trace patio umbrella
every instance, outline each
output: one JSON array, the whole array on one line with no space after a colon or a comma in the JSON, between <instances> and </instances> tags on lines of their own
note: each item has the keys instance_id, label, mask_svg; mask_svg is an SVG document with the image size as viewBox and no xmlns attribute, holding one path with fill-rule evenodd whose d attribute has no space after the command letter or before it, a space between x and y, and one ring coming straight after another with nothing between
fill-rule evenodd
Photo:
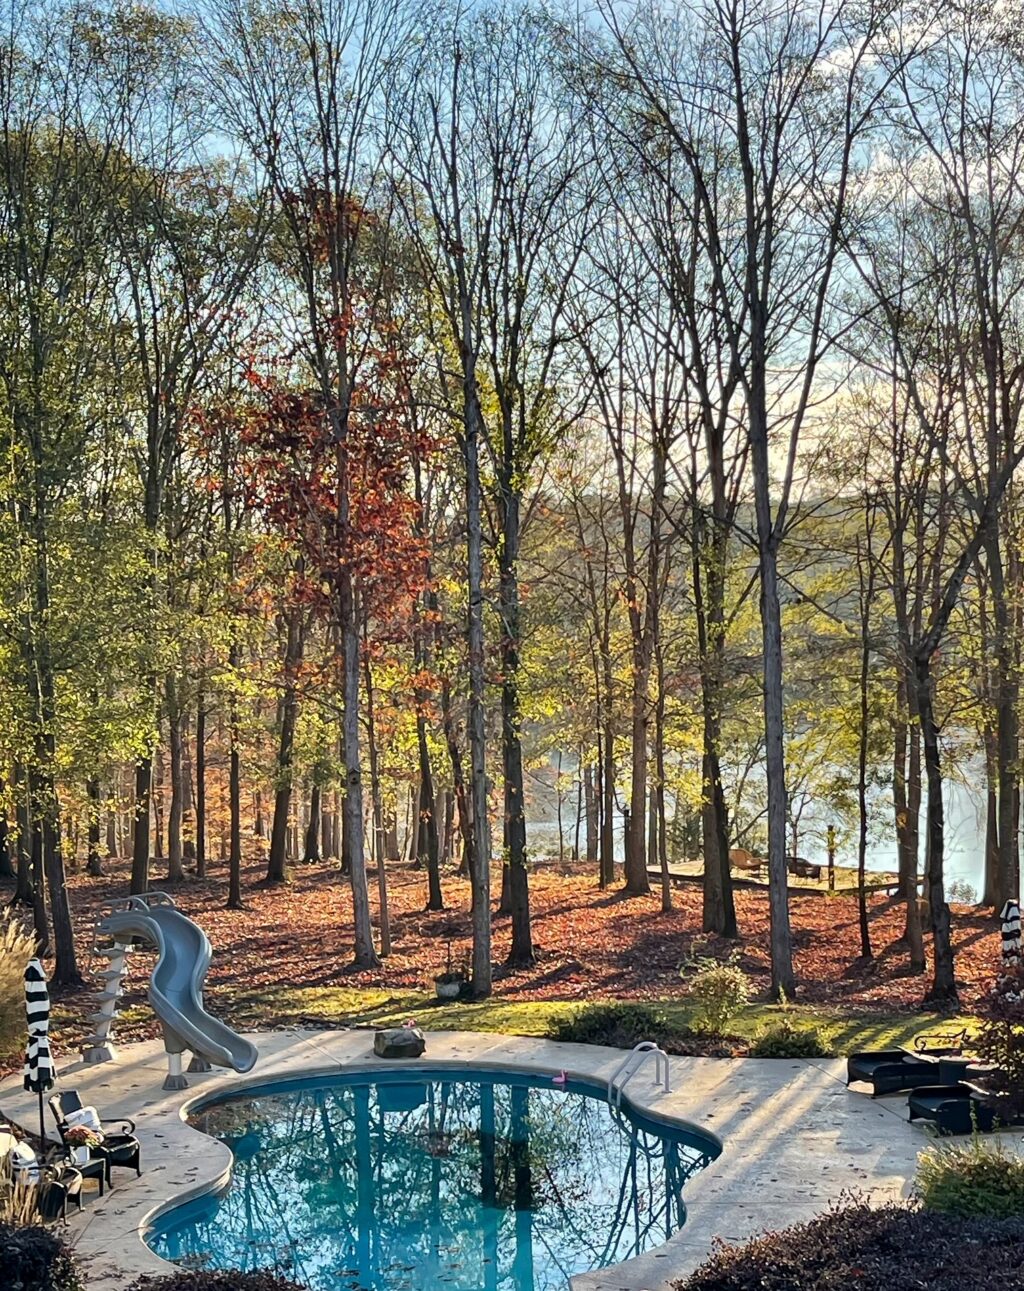
<instances>
[{"instance_id":1,"label":"patio umbrella","mask_svg":"<svg viewBox=\"0 0 1024 1291\"><path fill-rule=\"evenodd\" d=\"M1020 962L1021 952L1021 911L1018 901L1010 899L1006 902L1001 912L1002 960L1004 967L1008 969L1015 966Z\"/></svg>"},{"instance_id":2,"label":"patio umbrella","mask_svg":"<svg viewBox=\"0 0 1024 1291\"><path fill-rule=\"evenodd\" d=\"M25 973L25 983L28 1036L24 1073L24 1088L28 1091L37 1093L39 1104L40 1136L43 1146L46 1141L45 1124L43 1108L43 1094L54 1086L56 1077L48 1036L50 1009L45 972L39 958L33 958L28 964Z\"/></svg>"}]
</instances>

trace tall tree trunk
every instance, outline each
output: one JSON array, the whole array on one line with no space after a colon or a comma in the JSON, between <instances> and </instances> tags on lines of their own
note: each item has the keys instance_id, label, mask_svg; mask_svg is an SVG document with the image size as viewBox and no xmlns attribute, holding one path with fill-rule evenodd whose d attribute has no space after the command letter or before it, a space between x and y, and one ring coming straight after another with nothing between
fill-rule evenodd
<instances>
[{"instance_id":1,"label":"tall tree trunk","mask_svg":"<svg viewBox=\"0 0 1024 1291\"><path fill-rule=\"evenodd\" d=\"M164 763L161 745L158 743L155 750L153 784L152 788L153 858L157 860L163 860L165 855L164 846L164 819L163 815Z\"/></svg>"},{"instance_id":2,"label":"tall tree trunk","mask_svg":"<svg viewBox=\"0 0 1024 1291\"><path fill-rule=\"evenodd\" d=\"M153 701L153 731L135 765L134 808L132 832L132 861L130 894L145 894L149 886L149 879L154 759L154 750L160 727L157 676L152 675L144 681ZM150 406L147 424L147 457L145 487L144 520L149 542L144 596L155 619L158 590L159 548L157 535L163 510L165 476L160 450L163 434L159 411Z\"/></svg>"},{"instance_id":3,"label":"tall tree trunk","mask_svg":"<svg viewBox=\"0 0 1024 1291\"><path fill-rule=\"evenodd\" d=\"M760 555L764 705L766 748L766 775L768 795L768 847L770 934L773 998L792 998L795 991L789 914L786 845L786 806L781 618L774 544L766 543Z\"/></svg>"},{"instance_id":4,"label":"tall tree trunk","mask_svg":"<svg viewBox=\"0 0 1024 1291\"><path fill-rule=\"evenodd\" d=\"M374 824L372 854L376 866L378 893L380 942L380 954L383 959L391 954L392 943L386 863L388 849L385 833L376 736L375 705L372 670L368 651L363 651L364 686L366 697L368 759L370 772L372 812Z\"/></svg>"},{"instance_id":5,"label":"tall tree trunk","mask_svg":"<svg viewBox=\"0 0 1024 1291\"><path fill-rule=\"evenodd\" d=\"M78 985L82 980L77 965L73 928L61 840L61 813L56 780L56 732L57 722L54 675L49 633L51 607L50 602L47 514L37 475L34 515L35 571L30 669L32 697L35 720L34 744L35 766L29 780L31 817L34 829L40 833L41 867L45 874L53 931L55 967L52 979L58 985Z\"/></svg>"},{"instance_id":6,"label":"tall tree trunk","mask_svg":"<svg viewBox=\"0 0 1024 1291\"><path fill-rule=\"evenodd\" d=\"M333 843L333 834L334 822L333 813L327 808L321 794L320 814L321 836L320 845L321 859L326 860L335 855Z\"/></svg>"},{"instance_id":7,"label":"tall tree trunk","mask_svg":"<svg viewBox=\"0 0 1024 1291\"><path fill-rule=\"evenodd\" d=\"M207 816L206 812L207 798L206 767L206 725L207 715L204 692L200 690L197 703L195 768L196 786L196 876L201 879L206 877L207 851Z\"/></svg>"},{"instance_id":8,"label":"tall tree trunk","mask_svg":"<svg viewBox=\"0 0 1024 1291\"><path fill-rule=\"evenodd\" d=\"M153 775L153 756L148 750L138 758L135 765L134 807L132 823L132 866L129 892L134 895L143 894L148 890L149 880L151 817L151 798Z\"/></svg>"},{"instance_id":9,"label":"tall tree trunk","mask_svg":"<svg viewBox=\"0 0 1024 1291\"><path fill-rule=\"evenodd\" d=\"M592 861L598 858L598 816L593 767L586 763L583 768L583 788L585 821L586 859Z\"/></svg>"},{"instance_id":10,"label":"tall tree trunk","mask_svg":"<svg viewBox=\"0 0 1024 1291\"><path fill-rule=\"evenodd\" d=\"M1020 877L1016 819L1016 789L1019 772L1019 686L1013 626L1007 592L999 534L994 534L986 544L987 562L993 603L995 671L998 821L999 881L996 905L1000 907L1006 900L1018 898Z\"/></svg>"},{"instance_id":11,"label":"tall tree trunk","mask_svg":"<svg viewBox=\"0 0 1024 1291\"><path fill-rule=\"evenodd\" d=\"M33 906L34 899L32 872L31 830L26 768L17 760L14 764L13 784L15 805L16 857L16 887L11 904ZM46 925L44 911L43 926L45 932Z\"/></svg>"},{"instance_id":12,"label":"tall tree trunk","mask_svg":"<svg viewBox=\"0 0 1024 1291\"><path fill-rule=\"evenodd\" d=\"M703 541L704 527L702 517L695 511L693 523L693 580L701 671L702 717L702 847L704 868L702 930L730 938L738 936L729 854L729 826L720 766L722 689L724 673L725 614L724 609L724 576L727 536L725 526L716 521L707 542Z\"/></svg>"},{"instance_id":13,"label":"tall tree trunk","mask_svg":"<svg viewBox=\"0 0 1024 1291\"><path fill-rule=\"evenodd\" d=\"M26 835L29 841L29 850L32 893L33 924L37 946L37 952L41 958L50 954L51 941L46 902L46 886L45 882L43 830L41 819L36 811L35 772L29 771L26 782L29 801L26 811Z\"/></svg>"},{"instance_id":14,"label":"tall tree trunk","mask_svg":"<svg viewBox=\"0 0 1024 1291\"><path fill-rule=\"evenodd\" d=\"M868 568L866 574L858 561L861 584L861 625L859 692L858 767L857 791L859 828L858 833L858 906L861 958L868 961L872 958L866 888L866 864L868 823L867 778L870 709L869 694L870 656L870 612L874 591L875 567L871 544L871 531L869 526L867 536L867 554Z\"/></svg>"},{"instance_id":15,"label":"tall tree trunk","mask_svg":"<svg viewBox=\"0 0 1024 1291\"><path fill-rule=\"evenodd\" d=\"M262 790L258 786L253 792L253 811L254 815L253 828L253 836L262 839L266 837ZM328 819L325 814L324 820Z\"/></svg>"},{"instance_id":16,"label":"tall tree trunk","mask_svg":"<svg viewBox=\"0 0 1024 1291\"><path fill-rule=\"evenodd\" d=\"M467 633L469 688L469 716L470 790L467 803L470 814L473 841L471 863L473 947L471 984L474 997L485 998L492 993L490 883L490 842L486 762L485 689L485 655L483 621L483 573L482 504L479 458L482 420L475 374L475 356L468 346L472 331L469 295L462 290L463 327L464 421L463 451L466 476L467 560L468 601Z\"/></svg>"},{"instance_id":17,"label":"tall tree trunk","mask_svg":"<svg viewBox=\"0 0 1024 1291\"><path fill-rule=\"evenodd\" d=\"M438 911L445 909L440 881L439 854L435 793L427 739L426 721L418 703L416 722L420 778L418 819L414 822L417 841L417 855L420 865L426 868L428 879L428 891L427 910Z\"/></svg>"},{"instance_id":18,"label":"tall tree trunk","mask_svg":"<svg viewBox=\"0 0 1024 1291\"><path fill-rule=\"evenodd\" d=\"M168 717L168 743L170 767L170 797L167 838L168 846L168 880L175 881L184 878L184 863L182 839L182 829L184 805L182 735L182 716L178 701L176 679L170 672L166 678L165 689Z\"/></svg>"},{"instance_id":19,"label":"tall tree trunk","mask_svg":"<svg viewBox=\"0 0 1024 1291\"><path fill-rule=\"evenodd\" d=\"M899 873L906 914L903 938L907 945L912 973L924 973L925 961L918 891L918 849L920 801L920 725L908 728L907 716L910 706L906 674L901 663L897 699L897 716L894 735L894 803ZM912 709L916 715L916 697ZM910 757L908 770L908 749Z\"/></svg>"},{"instance_id":20,"label":"tall tree trunk","mask_svg":"<svg viewBox=\"0 0 1024 1291\"><path fill-rule=\"evenodd\" d=\"M763 704L765 735L768 835L769 907L770 921L771 991L773 999L792 998L795 990L789 910L786 844L787 800L785 777L783 669L781 611L778 589L777 542L770 498L770 474L763 338L760 322L751 322L754 335L749 403L749 430L758 544L763 665Z\"/></svg>"},{"instance_id":21,"label":"tall tree trunk","mask_svg":"<svg viewBox=\"0 0 1024 1291\"><path fill-rule=\"evenodd\" d=\"M626 849L624 861L624 891L637 895L645 895L650 893L645 844L645 831L647 792L649 659L634 663L631 727L631 757L630 826L625 842Z\"/></svg>"},{"instance_id":22,"label":"tall tree trunk","mask_svg":"<svg viewBox=\"0 0 1024 1291\"><path fill-rule=\"evenodd\" d=\"M601 824L600 887L605 888L611 886L615 879L614 864L615 842L614 820L615 812L615 775L616 771L614 737L611 727L607 725L603 733L603 762L601 774L602 817Z\"/></svg>"},{"instance_id":23,"label":"tall tree trunk","mask_svg":"<svg viewBox=\"0 0 1024 1291\"><path fill-rule=\"evenodd\" d=\"M302 660L304 644L304 629L302 611L293 607L288 612L286 627L287 633L284 663L284 680L280 711L280 722L275 777L275 797L266 882L270 884L283 883L287 878L287 834L292 794L294 739L298 704L297 691L298 673Z\"/></svg>"},{"instance_id":24,"label":"tall tree trunk","mask_svg":"<svg viewBox=\"0 0 1024 1291\"><path fill-rule=\"evenodd\" d=\"M189 737L190 725L188 714L182 714L181 729L182 789L182 849L184 861L193 868L196 860L195 825L195 799L193 779L194 770L192 761Z\"/></svg>"},{"instance_id":25,"label":"tall tree trunk","mask_svg":"<svg viewBox=\"0 0 1024 1291\"><path fill-rule=\"evenodd\" d=\"M523 967L533 962L532 930L530 917L523 763L522 757L519 682L521 632L518 575L518 561L520 538L520 498L511 478L506 474L502 489L502 540L499 563L499 608L501 623L501 650L502 672L501 701L506 857L509 883L509 908L512 936L508 964ZM507 443L503 464L507 472L514 470L514 457Z\"/></svg>"},{"instance_id":26,"label":"tall tree trunk","mask_svg":"<svg viewBox=\"0 0 1024 1291\"><path fill-rule=\"evenodd\" d=\"M933 983L926 997L929 1001L953 1005L959 1003L955 978L950 913L944 890L944 808L942 794L943 789L938 729L934 714L932 692L931 655L919 653L915 658L916 696L922 735L927 786L927 883L933 938Z\"/></svg>"},{"instance_id":27,"label":"tall tree trunk","mask_svg":"<svg viewBox=\"0 0 1024 1291\"><path fill-rule=\"evenodd\" d=\"M665 683L663 657L659 641L656 650L656 665L657 691L655 713L655 772L656 782L652 789L652 823L649 855L652 861L656 858L659 866L662 912L669 913L673 907L671 880L668 863L665 809L665 762L664 758L665 722Z\"/></svg>"},{"instance_id":28,"label":"tall tree trunk","mask_svg":"<svg viewBox=\"0 0 1024 1291\"><path fill-rule=\"evenodd\" d=\"M354 965L361 968L377 966L380 962L374 945L366 871L360 738L360 641L361 631L351 572L346 565L340 572L338 581L340 630L343 672L342 756L345 770L345 795L343 808L346 825L350 882L353 904L354 941Z\"/></svg>"},{"instance_id":29,"label":"tall tree trunk","mask_svg":"<svg viewBox=\"0 0 1024 1291\"><path fill-rule=\"evenodd\" d=\"M983 889L981 895L981 904L991 908L1000 908L1001 875L998 808L999 798L998 750L995 733L987 722L983 734L986 774L986 815Z\"/></svg>"},{"instance_id":30,"label":"tall tree trunk","mask_svg":"<svg viewBox=\"0 0 1024 1291\"><path fill-rule=\"evenodd\" d=\"M309 807L309 816L306 830L303 854L303 862L308 863L319 862L321 858L320 851L321 819L321 786L314 780L310 790Z\"/></svg>"},{"instance_id":31,"label":"tall tree trunk","mask_svg":"<svg viewBox=\"0 0 1024 1291\"><path fill-rule=\"evenodd\" d=\"M419 840L420 798L421 786L418 780L409 790L408 824L405 843L408 860L415 871L421 869L421 863L419 851Z\"/></svg>"},{"instance_id":32,"label":"tall tree trunk","mask_svg":"<svg viewBox=\"0 0 1024 1291\"><path fill-rule=\"evenodd\" d=\"M10 846L10 834L6 807L0 810L0 879L9 880L17 878L17 872L12 860ZM0 781L0 793L4 792L5 787Z\"/></svg>"},{"instance_id":33,"label":"tall tree trunk","mask_svg":"<svg viewBox=\"0 0 1024 1291\"><path fill-rule=\"evenodd\" d=\"M88 874L94 877L100 877L104 873L100 848L101 838L100 816L101 812L101 788L99 779L93 776L86 783L88 821L87 826L87 840L88 848L86 869Z\"/></svg>"},{"instance_id":34,"label":"tall tree trunk","mask_svg":"<svg viewBox=\"0 0 1024 1291\"><path fill-rule=\"evenodd\" d=\"M240 739L237 706L237 697L232 689L229 695L228 711L229 759L229 890L226 905L228 909L243 909L241 885L242 852L241 841L241 802ZM233 635L229 650L229 665L234 676L240 663L240 649Z\"/></svg>"}]
</instances>

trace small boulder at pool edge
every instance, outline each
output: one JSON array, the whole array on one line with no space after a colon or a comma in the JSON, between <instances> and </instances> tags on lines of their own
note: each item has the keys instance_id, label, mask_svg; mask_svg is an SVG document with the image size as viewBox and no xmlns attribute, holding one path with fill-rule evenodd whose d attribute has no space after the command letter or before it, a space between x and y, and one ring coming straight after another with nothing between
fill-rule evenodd
<instances>
[{"instance_id":1,"label":"small boulder at pool edge","mask_svg":"<svg viewBox=\"0 0 1024 1291\"><path fill-rule=\"evenodd\" d=\"M426 1048L424 1035L418 1027L405 1027L381 1029L375 1033L373 1049L376 1056L386 1058L417 1058L422 1056Z\"/></svg>"}]
</instances>

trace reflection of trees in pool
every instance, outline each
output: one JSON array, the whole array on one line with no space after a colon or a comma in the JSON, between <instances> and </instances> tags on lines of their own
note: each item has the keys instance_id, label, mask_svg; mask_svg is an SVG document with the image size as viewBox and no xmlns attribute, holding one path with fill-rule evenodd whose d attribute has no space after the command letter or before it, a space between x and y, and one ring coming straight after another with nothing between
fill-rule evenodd
<instances>
[{"instance_id":1,"label":"reflection of trees in pool","mask_svg":"<svg viewBox=\"0 0 1024 1291\"><path fill-rule=\"evenodd\" d=\"M325 1086L221 1105L197 1117L199 1127L232 1143L237 1156L230 1188L222 1199L159 1239L159 1253L182 1262L208 1261L219 1267L276 1267L319 1291L465 1289L493 1291L543 1291L564 1285L569 1275L627 1258L664 1240L683 1223L682 1184L709 1160L703 1142L660 1138L615 1115L606 1103L579 1094L515 1085L436 1080L426 1083Z\"/></svg>"}]
</instances>

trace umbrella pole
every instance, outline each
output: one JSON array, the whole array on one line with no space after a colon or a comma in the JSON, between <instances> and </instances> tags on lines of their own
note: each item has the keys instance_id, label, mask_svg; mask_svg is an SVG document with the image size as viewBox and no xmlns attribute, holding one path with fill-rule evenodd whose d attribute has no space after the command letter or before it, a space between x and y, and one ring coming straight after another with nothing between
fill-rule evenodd
<instances>
[{"instance_id":1,"label":"umbrella pole","mask_svg":"<svg viewBox=\"0 0 1024 1291\"><path fill-rule=\"evenodd\" d=\"M41 1088L38 1092L39 1119L41 1147L41 1151L45 1153L46 1145L46 1138L43 1099L43 1092Z\"/></svg>"}]
</instances>

